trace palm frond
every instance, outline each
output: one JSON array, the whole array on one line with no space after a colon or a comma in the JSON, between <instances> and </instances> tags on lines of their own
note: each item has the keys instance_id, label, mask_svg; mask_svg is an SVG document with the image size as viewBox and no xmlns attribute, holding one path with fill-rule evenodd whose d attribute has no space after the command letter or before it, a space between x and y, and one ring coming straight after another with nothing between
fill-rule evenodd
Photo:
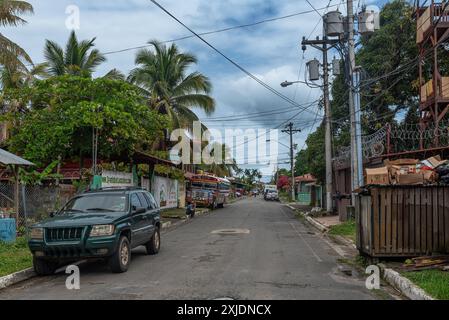
<instances>
[{"instance_id":1,"label":"palm frond","mask_svg":"<svg viewBox=\"0 0 449 320\"><path fill-rule=\"evenodd\" d=\"M65 65L64 52L62 48L55 42L50 40L46 40L44 51L44 55L46 62L48 66L48 72L52 75L56 76L65 74Z\"/></svg>"},{"instance_id":2,"label":"palm frond","mask_svg":"<svg viewBox=\"0 0 449 320\"><path fill-rule=\"evenodd\" d=\"M10 40L0 33L0 64L6 65L10 63L19 63L21 59L22 59L30 63L33 63L31 58L24 49L12 41Z\"/></svg>"},{"instance_id":3,"label":"palm frond","mask_svg":"<svg viewBox=\"0 0 449 320\"><path fill-rule=\"evenodd\" d=\"M107 74L103 76L103 78L111 80L120 80L125 81L126 77L122 72L114 68L115 69L110 70Z\"/></svg>"},{"instance_id":4,"label":"palm frond","mask_svg":"<svg viewBox=\"0 0 449 320\"><path fill-rule=\"evenodd\" d=\"M200 94L189 94L180 96L173 98L175 108L187 108L189 107L198 108L204 111L208 115L212 114L215 110L215 100L208 95Z\"/></svg>"},{"instance_id":5,"label":"palm frond","mask_svg":"<svg viewBox=\"0 0 449 320\"><path fill-rule=\"evenodd\" d=\"M23 1L5 0L0 0L0 25L5 26L16 26L28 23L22 18L18 15L29 14L33 14L33 6L27 2Z\"/></svg>"}]
</instances>

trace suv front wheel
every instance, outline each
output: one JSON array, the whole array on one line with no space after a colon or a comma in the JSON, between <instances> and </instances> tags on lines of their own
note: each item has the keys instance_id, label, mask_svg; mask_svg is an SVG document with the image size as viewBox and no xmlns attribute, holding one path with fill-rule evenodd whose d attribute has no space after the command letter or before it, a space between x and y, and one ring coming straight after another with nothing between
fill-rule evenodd
<instances>
[{"instance_id":1,"label":"suv front wheel","mask_svg":"<svg viewBox=\"0 0 449 320\"><path fill-rule=\"evenodd\" d=\"M33 264L35 272L40 276L45 276L54 274L58 266L58 263L54 261L50 261L33 257Z\"/></svg>"},{"instance_id":2,"label":"suv front wheel","mask_svg":"<svg viewBox=\"0 0 449 320\"><path fill-rule=\"evenodd\" d=\"M123 273L127 271L129 267L131 259L131 250L129 241L126 236L121 236L119 240L118 246L116 251L109 259L109 265L113 273Z\"/></svg>"},{"instance_id":3,"label":"suv front wheel","mask_svg":"<svg viewBox=\"0 0 449 320\"><path fill-rule=\"evenodd\" d=\"M159 253L161 241L160 236L160 229L158 228L156 228L156 230L153 235L150 241L145 245L146 247L147 253L150 255L155 255Z\"/></svg>"}]
</instances>

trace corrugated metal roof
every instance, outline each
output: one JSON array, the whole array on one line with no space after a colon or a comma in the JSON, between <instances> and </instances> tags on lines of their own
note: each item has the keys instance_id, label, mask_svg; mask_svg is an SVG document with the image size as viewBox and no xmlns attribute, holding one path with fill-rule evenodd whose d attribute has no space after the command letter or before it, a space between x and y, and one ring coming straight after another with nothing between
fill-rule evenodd
<instances>
[{"instance_id":1,"label":"corrugated metal roof","mask_svg":"<svg viewBox=\"0 0 449 320\"><path fill-rule=\"evenodd\" d=\"M34 166L34 164L18 156L6 151L2 149L0 149L0 164L7 165L13 165L30 166Z\"/></svg>"}]
</instances>

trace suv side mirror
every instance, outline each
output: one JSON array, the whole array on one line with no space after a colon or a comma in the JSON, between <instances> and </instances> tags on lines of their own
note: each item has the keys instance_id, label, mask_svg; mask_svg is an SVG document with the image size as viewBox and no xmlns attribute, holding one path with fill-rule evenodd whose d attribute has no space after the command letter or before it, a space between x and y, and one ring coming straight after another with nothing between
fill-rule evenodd
<instances>
[{"instance_id":1,"label":"suv side mirror","mask_svg":"<svg viewBox=\"0 0 449 320\"><path fill-rule=\"evenodd\" d=\"M143 207L133 207L133 209L132 213L135 214L141 214L146 212L146 209Z\"/></svg>"},{"instance_id":2,"label":"suv side mirror","mask_svg":"<svg viewBox=\"0 0 449 320\"><path fill-rule=\"evenodd\" d=\"M56 215L56 211L51 211L49 214L50 218L52 218Z\"/></svg>"}]
</instances>

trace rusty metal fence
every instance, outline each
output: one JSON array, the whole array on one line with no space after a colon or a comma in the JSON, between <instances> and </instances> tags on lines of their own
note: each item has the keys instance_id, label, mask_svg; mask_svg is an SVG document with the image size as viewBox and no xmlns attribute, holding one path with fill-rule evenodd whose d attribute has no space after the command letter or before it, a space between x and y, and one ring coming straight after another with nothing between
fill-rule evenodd
<instances>
[{"instance_id":1,"label":"rusty metal fence","mask_svg":"<svg viewBox=\"0 0 449 320\"><path fill-rule=\"evenodd\" d=\"M57 210L67 202L70 198L76 194L76 188L71 185L19 185L18 190L13 182L4 181L0 181L0 218L16 218L17 230L18 234L25 234L29 226L48 217L50 212Z\"/></svg>"}]
</instances>

